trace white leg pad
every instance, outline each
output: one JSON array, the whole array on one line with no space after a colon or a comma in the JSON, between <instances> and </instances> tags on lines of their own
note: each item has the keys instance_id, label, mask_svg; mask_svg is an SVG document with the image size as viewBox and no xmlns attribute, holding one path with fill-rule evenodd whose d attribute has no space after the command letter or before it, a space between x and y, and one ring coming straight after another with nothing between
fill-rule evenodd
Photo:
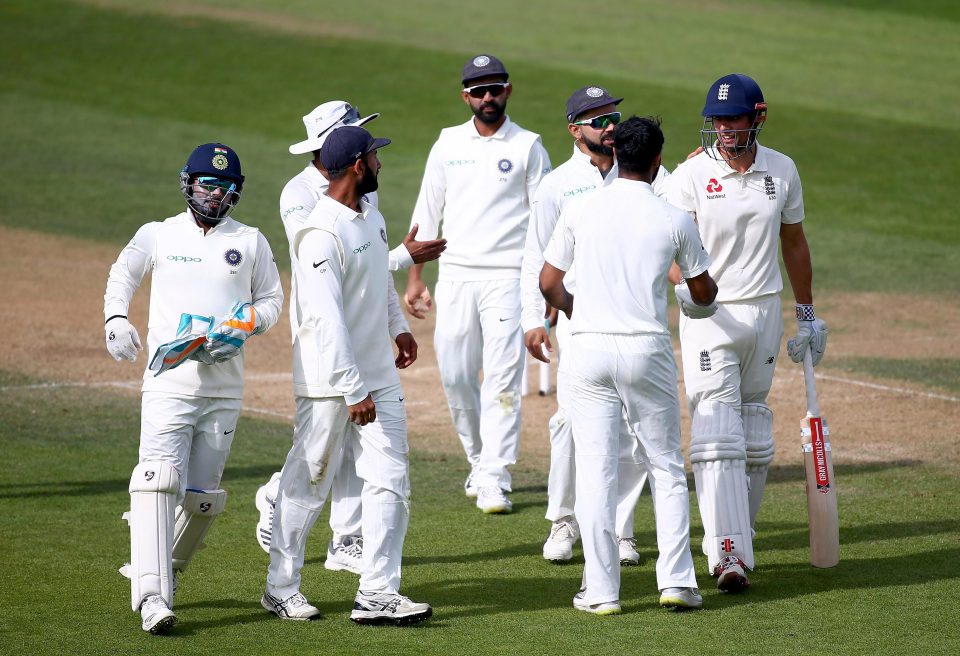
<instances>
[{"instance_id":1,"label":"white leg pad","mask_svg":"<svg viewBox=\"0 0 960 656\"><path fill-rule=\"evenodd\" d=\"M131 538L131 562L125 573L131 579L131 603L133 611L138 611L143 600L147 595L158 594L163 598L168 607L172 607L172 554L174 515L180 478L176 469L169 462L143 462L136 466L131 477L129 488L131 506L127 517Z\"/></svg>"},{"instance_id":2,"label":"white leg pad","mask_svg":"<svg viewBox=\"0 0 960 656\"><path fill-rule=\"evenodd\" d=\"M228 494L223 490L208 491L187 489L182 506L177 508L172 551L172 569L184 571L197 550L205 547L203 540L215 518L224 510Z\"/></svg>"},{"instance_id":3,"label":"white leg pad","mask_svg":"<svg viewBox=\"0 0 960 656\"><path fill-rule=\"evenodd\" d=\"M738 556L748 568L754 568L754 564L745 463L746 457L743 423L740 414L730 405L709 401L699 403L693 414L691 434L690 459L695 476L697 497L704 528L703 552L707 555L710 569L714 568L724 556Z\"/></svg>"},{"instance_id":4,"label":"white leg pad","mask_svg":"<svg viewBox=\"0 0 960 656\"><path fill-rule=\"evenodd\" d=\"M750 518L751 526L755 525L756 518L761 504L768 470L774 456L775 448L773 436L773 413L765 404L743 404L741 410L745 437L746 457L746 471L748 478Z\"/></svg>"}]
</instances>

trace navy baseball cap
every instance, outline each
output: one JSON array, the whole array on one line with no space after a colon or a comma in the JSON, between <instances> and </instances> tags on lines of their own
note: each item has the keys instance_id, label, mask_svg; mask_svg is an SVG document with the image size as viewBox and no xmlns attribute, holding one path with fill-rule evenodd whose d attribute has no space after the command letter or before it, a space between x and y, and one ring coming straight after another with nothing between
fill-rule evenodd
<instances>
[{"instance_id":1,"label":"navy baseball cap","mask_svg":"<svg viewBox=\"0 0 960 656\"><path fill-rule=\"evenodd\" d=\"M480 54L470 59L465 65L462 72L462 82L464 86L468 86L467 83L473 80L490 76L502 76L505 82L509 77L507 70L501 61L492 55Z\"/></svg>"},{"instance_id":2,"label":"navy baseball cap","mask_svg":"<svg viewBox=\"0 0 960 656\"><path fill-rule=\"evenodd\" d=\"M618 105L624 98L615 98L610 95L608 91L601 87L594 85L590 85L577 90L569 97L566 103L566 115L568 122L573 122L576 117L589 110L609 104Z\"/></svg>"},{"instance_id":3,"label":"navy baseball cap","mask_svg":"<svg viewBox=\"0 0 960 656\"><path fill-rule=\"evenodd\" d=\"M364 128L348 125L332 131L325 141L320 154L321 164L329 171L338 171L353 165L355 161L367 153L390 144L392 140L385 138L375 138Z\"/></svg>"},{"instance_id":4,"label":"navy baseball cap","mask_svg":"<svg viewBox=\"0 0 960 656\"><path fill-rule=\"evenodd\" d=\"M239 157L233 149L221 143L207 143L196 147L190 155L185 166L181 171L191 177L200 174L205 174L218 177L230 179L242 184L244 180L241 169Z\"/></svg>"},{"instance_id":5,"label":"navy baseball cap","mask_svg":"<svg viewBox=\"0 0 960 656\"><path fill-rule=\"evenodd\" d=\"M728 74L715 81L707 93L705 104L701 115L705 117L722 116L737 116L767 109L760 86L753 79L746 75L740 74Z\"/></svg>"}]
</instances>

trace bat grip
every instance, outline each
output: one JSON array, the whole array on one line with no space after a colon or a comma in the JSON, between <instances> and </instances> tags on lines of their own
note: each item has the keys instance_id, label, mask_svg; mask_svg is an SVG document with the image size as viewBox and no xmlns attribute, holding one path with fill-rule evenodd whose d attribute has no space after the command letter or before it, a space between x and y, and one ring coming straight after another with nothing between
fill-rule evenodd
<instances>
[{"instance_id":1,"label":"bat grip","mask_svg":"<svg viewBox=\"0 0 960 656\"><path fill-rule=\"evenodd\" d=\"M805 351L803 358L803 363L808 414L809 416L816 417L820 416L820 411L816 391L814 369L812 362L812 358L811 349L808 347Z\"/></svg>"}]
</instances>

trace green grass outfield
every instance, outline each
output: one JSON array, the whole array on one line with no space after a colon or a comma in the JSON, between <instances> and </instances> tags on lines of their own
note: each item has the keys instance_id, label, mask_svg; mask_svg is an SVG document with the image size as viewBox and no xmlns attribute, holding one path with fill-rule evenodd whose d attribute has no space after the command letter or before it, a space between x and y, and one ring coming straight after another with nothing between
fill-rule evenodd
<instances>
[{"instance_id":1,"label":"green grass outfield","mask_svg":"<svg viewBox=\"0 0 960 656\"><path fill-rule=\"evenodd\" d=\"M504 58L516 86L509 113L519 124L541 133L555 165L570 156L561 108L572 89L597 82L626 97L623 111L663 116L668 166L697 146L703 95L713 79L735 70L756 76L772 108L761 141L794 157L803 179L818 291L918 294L956 303L960 297L960 232L956 228L956 157L960 143L960 3L851 0L585 3L581 0L453 2L179 0L151 3L134 0L5 0L0 6L0 223L122 246L139 225L180 211L177 173L194 145L218 139L238 148L248 181L236 218L263 228L282 263L287 256L276 208L280 188L306 163L285 150L304 136L300 117L322 101L342 97L383 116L369 127L395 142L383 151L382 197L393 243L405 232L428 150L440 129L468 118L458 95L460 68L469 55L488 50ZM320 623L304 625L276 622L259 608L267 558L253 542L253 492L281 462L289 442L289 425L243 417L224 481L232 500L185 579L177 603L181 624L168 640L142 635L117 568L127 557L126 488L136 452L138 402L95 389L12 389L34 381L0 370L0 445L5 460L0 488L0 654L595 654L959 653L956 600L960 595L960 495L955 470L901 461L866 467L840 466L843 560L835 570L818 571L807 566L804 502L800 471L775 470L760 518L760 565L748 596L721 598L704 577L705 611L674 616L656 608L649 496L643 496L636 526L646 564L623 573L624 616L603 620L574 612L569 603L579 584L580 564L559 568L543 561L545 472L518 467L512 517L482 517L461 495L461 459L413 452L413 513L406 551L404 592L435 604L436 618L414 630L360 628L346 620L355 579L324 571L319 553L329 530L317 524L303 589L326 615ZM837 366L861 373L928 382L956 391L956 356L935 354L919 362L849 358Z\"/></svg>"},{"instance_id":2,"label":"green grass outfield","mask_svg":"<svg viewBox=\"0 0 960 656\"><path fill-rule=\"evenodd\" d=\"M842 560L837 569L817 570L808 565L803 474L795 467L773 470L758 524L759 569L750 577L754 587L744 596L721 596L701 573L705 610L675 615L657 607L650 497L645 493L637 510L637 535L644 564L622 571L623 616L599 618L574 611L570 602L579 585L583 559L578 546L573 564L558 567L543 560L545 484L543 472L517 468L513 516L482 516L461 493L465 468L460 459L414 452L412 515L405 551L403 592L435 606L435 618L417 628L358 627L348 620L357 578L324 570L321 556L330 532L323 517L310 539L302 589L325 616L317 623L283 623L259 608L268 558L254 542L254 492L276 468L289 445L289 425L242 418L223 484L231 496L227 508L183 579L176 607L181 622L170 637L158 638L140 632L138 616L129 610L129 583L116 572L129 553L128 531L119 516L128 506L127 483L135 460L138 401L85 390L5 389L0 414L0 436L7 456L0 492L3 585L0 589L0 654L466 654L758 654L951 654L959 644L955 600L960 592L960 525L955 514L960 498L954 471L906 462L839 468ZM702 535L694 500L692 535ZM27 382L3 374L0 385Z\"/></svg>"}]
</instances>

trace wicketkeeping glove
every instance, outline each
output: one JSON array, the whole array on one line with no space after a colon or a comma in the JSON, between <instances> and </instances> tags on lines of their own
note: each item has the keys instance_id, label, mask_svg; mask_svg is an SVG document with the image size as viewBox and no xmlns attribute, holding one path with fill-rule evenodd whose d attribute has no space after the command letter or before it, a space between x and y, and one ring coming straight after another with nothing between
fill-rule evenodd
<instances>
[{"instance_id":1,"label":"wicketkeeping glove","mask_svg":"<svg viewBox=\"0 0 960 656\"><path fill-rule=\"evenodd\" d=\"M688 287L684 282L675 286L674 290L676 298L680 311L686 316L693 319L699 319L711 317L715 314L718 308L716 301L706 306L698 305L693 301L692 296Z\"/></svg>"},{"instance_id":2,"label":"wicketkeeping glove","mask_svg":"<svg viewBox=\"0 0 960 656\"><path fill-rule=\"evenodd\" d=\"M246 340L252 335L258 333L259 323L259 318L253 306L249 303L237 302L225 319L216 325L208 334L205 349L215 362L223 362L238 355Z\"/></svg>"},{"instance_id":3,"label":"wicketkeeping glove","mask_svg":"<svg viewBox=\"0 0 960 656\"><path fill-rule=\"evenodd\" d=\"M137 359L138 352L143 348L138 334L134 326L123 316L116 316L110 318L105 325L105 334L106 346L111 356L116 360L126 359L132 362Z\"/></svg>"},{"instance_id":4,"label":"wicketkeeping glove","mask_svg":"<svg viewBox=\"0 0 960 656\"><path fill-rule=\"evenodd\" d=\"M798 331L796 336L788 340L787 347L788 354L792 361L799 363L803 360L804 354L808 346L811 348L811 355L812 363L815 367L820 361L825 351L828 334L828 328L824 321L816 318L813 305L796 304L796 312Z\"/></svg>"}]
</instances>

